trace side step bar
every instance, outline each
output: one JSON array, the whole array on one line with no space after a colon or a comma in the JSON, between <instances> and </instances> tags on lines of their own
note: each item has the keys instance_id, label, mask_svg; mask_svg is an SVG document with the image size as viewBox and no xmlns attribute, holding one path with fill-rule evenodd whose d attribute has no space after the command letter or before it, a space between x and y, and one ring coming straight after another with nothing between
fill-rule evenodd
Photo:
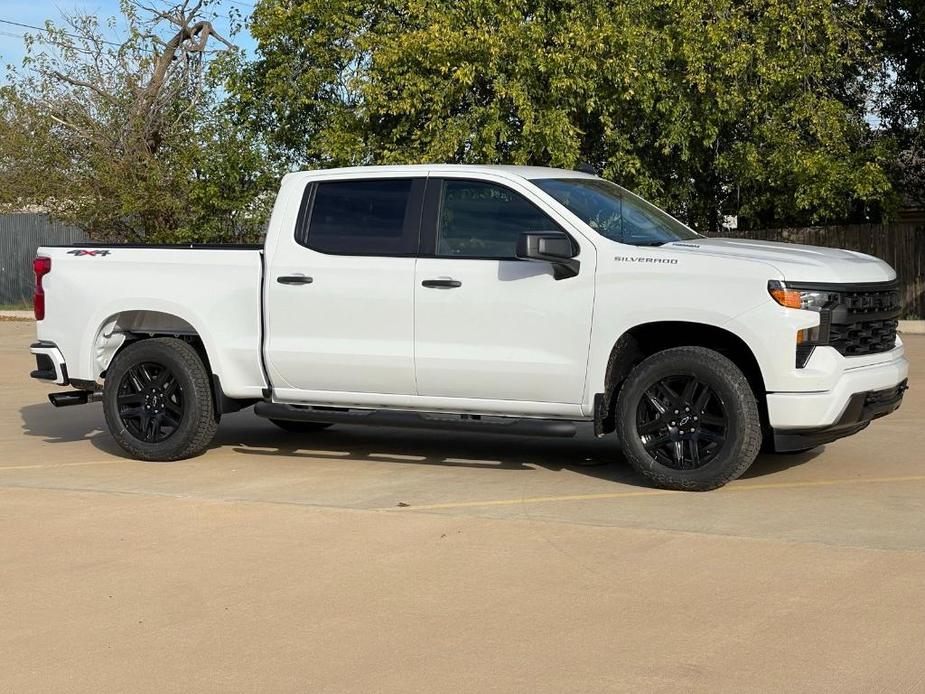
<instances>
[{"instance_id":1,"label":"side step bar","mask_svg":"<svg viewBox=\"0 0 925 694\"><path fill-rule=\"evenodd\" d=\"M48 395L49 401L56 407L62 407L87 404L91 402L102 401L102 392L94 392L83 390L74 390L56 393L52 393Z\"/></svg>"},{"instance_id":2,"label":"side step bar","mask_svg":"<svg viewBox=\"0 0 925 694\"><path fill-rule=\"evenodd\" d=\"M564 420L522 419L505 417L473 415L453 415L438 413L423 413L332 408L316 408L265 402L257 402L254 408L255 414L262 417L281 420L392 427L437 429L526 436L571 437L575 435L576 429L574 422Z\"/></svg>"}]
</instances>

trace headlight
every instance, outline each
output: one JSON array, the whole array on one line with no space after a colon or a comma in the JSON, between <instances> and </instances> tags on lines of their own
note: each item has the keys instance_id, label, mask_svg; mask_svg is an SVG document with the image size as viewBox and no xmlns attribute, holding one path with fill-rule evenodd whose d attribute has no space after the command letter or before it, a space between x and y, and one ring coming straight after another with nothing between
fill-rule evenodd
<instances>
[{"instance_id":1,"label":"headlight","mask_svg":"<svg viewBox=\"0 0 925 694\"><path fill-rule=\"evenodd\" d=\"M768 290L773 299L779 304L785 307L820 312L832 302L833 298L829 292L813 290L788 289L781 281L771 280L768 284Z\"/></svg>"},{"instance_id":2,"label":"headlight","mask_svg":"<svg viewBox=\"0 0 925 694\"><path fill-rule=\"evenodd\" d=\"M816 289L803 289L789 288L782 282L772 279L768 284L768 291L772 298L780 305L789 308L812 311L820 313L820 324L815 327L799 330L795 336L796 348L796 368L803 368L808 361L814 347L822 343L823 333L827 335L828 331L829 314L828 309L838 302L838 294Z\"/></svg>"}]
</instances>

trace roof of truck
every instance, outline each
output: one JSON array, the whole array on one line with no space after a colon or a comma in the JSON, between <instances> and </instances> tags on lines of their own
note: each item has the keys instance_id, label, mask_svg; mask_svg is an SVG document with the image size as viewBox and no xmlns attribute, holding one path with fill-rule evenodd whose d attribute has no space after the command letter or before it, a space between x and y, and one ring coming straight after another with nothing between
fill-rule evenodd
<instances>
[{"instance_id":1,"label":"roof of truck","mask_svg":"<svg viewBox=\"0 0 925 694\"><path fill-rule=\"evenodd\" d=\"M442 172L465 173L498 173L511 177L517 177L525 179L558 178L595 178L594 175L575 170L547 167L503 165L446 164L421 164L417 165L396 165L366 166L308 170L293 173L289 176L310 177L321 175L336 175L353 173L376 174L398 174L402 173L415 174L437 174Z\"/></svg>"}]
</instances>

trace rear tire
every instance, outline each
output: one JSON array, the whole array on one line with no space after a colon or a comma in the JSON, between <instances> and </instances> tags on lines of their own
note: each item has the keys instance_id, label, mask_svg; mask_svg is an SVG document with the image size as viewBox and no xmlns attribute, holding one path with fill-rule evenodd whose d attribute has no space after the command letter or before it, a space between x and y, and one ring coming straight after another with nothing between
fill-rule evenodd
<instances>
[{"instance_id":1,"label":"rear tire","mask_svg":"<svg viewBox=\"0 0 925 694\"><path fill-rule=\"evenodd\" d=\"M331 427L332 423L301 421L284 420L272 418L268 420L285 431L292 433L304 434L317 432Z\"/></svg>"},{"instance_id":2,"label":"rear tire","mask_svg":"<svg viewBox=\"0 0 925 694\"><path fill-rule=\"evenodd\" d=\"M177 338L151 338L130 344L117 354L107 371L103 392L103 409L109 429L119 446L134 458L149 461L172 461L196 456L206 449L213 439L218 427L209 375L201 357L191 345Z\"/></svg>"},{"instance_id":3,"label":"rear tire","mask_svg":"<svg viewBox=\"0 0 925 694\"><path fill-rule=\"evenodd\" d=\"M617 431L626 457L637 471L659 487L676 490L705 491L720 487L743 474L757 456L762 442L762 432L756 399L745 376L732 361L715 351L700 347L678 347L658 352L635 367L624 383L617 397L616 414Z\"/></svg>"}]
</instances>

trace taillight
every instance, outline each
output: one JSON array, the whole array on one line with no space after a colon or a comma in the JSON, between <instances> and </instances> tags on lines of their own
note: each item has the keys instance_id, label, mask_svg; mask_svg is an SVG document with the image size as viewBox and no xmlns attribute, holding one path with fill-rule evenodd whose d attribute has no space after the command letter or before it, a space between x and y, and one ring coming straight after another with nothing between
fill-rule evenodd
<instances>
[{"instance_id":1,"label":"taillight","mask_svg":"<svg viewBox=\"0 0 925 694\"><path fill-rule=\"evenodd\" d=\"M43 320L45 315L45 297L43 287L43 277L51 272L51 259L47 257L39 257L34 258L33 265L35 276L34 313L36 320Z\"/></svg>"}]
</instances>

